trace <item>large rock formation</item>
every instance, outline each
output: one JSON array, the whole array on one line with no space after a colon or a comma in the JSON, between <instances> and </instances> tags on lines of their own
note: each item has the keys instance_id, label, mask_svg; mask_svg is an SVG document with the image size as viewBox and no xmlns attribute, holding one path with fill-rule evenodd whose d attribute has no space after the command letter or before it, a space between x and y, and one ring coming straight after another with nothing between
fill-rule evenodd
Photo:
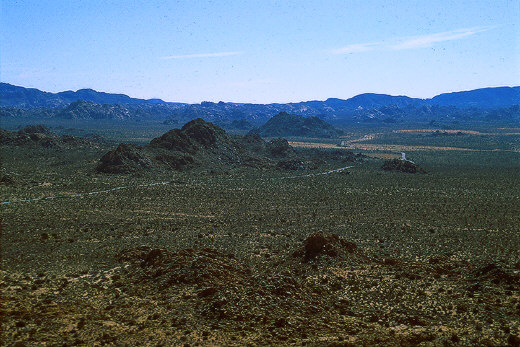
<instances>
[{"instance_id":1,"label":"large rock formation","mask_svg":"<svg viewBox=\"0 0 520 347\"><path fill-rule=\"evenodd\" d=\"M341 135L342 131L334 127L328 123L314 116L306 118L302 116L298 115L289 114L285 112L281 112L273 117L262 126L251 131L262 136L267 137L281 137L292 136L315 137L326 138L335 137Z\"/></svg>"}]
</instances>

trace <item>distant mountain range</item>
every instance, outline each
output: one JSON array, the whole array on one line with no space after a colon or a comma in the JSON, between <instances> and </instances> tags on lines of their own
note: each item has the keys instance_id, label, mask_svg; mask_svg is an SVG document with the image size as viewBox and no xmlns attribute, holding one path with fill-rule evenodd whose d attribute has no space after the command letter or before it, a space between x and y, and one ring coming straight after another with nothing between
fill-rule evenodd
<instances>
[{"instance_id":1,"label":"distant mountain range","mask_svg":"<svg viewBox=\"0 0 520 347\"><path fill-rule=\"evenodd\" d=\"M137 120L150 119L161 120L170 124L179 125L199 117L224 127L234 128L238 124L249 124L251 128L260 125L281 112L308 117L314 116L333 124L356 122L397 122L413 120L473 119L484 120L504 120L515 121L520 120L520 87L507 87L485 88L468 91L441 94L429 99L424 99L368 93L358 95L348 99L330 98L324 101L308 101L296 103L251 104L203 102L199 104L188 104L168 102L158 99L148 100L133 98L123 94L114 94L85 89L55 93L44 92L37 89L20 87L5 83L0 83L0 116L9 117L84 119L102 119Z\"/></svg>"},{"instance_id":2,"label":"distant mountain range","mask_svg":"<svg viewBox=\"0 0 520 347\"><path fill-rule=\"evenodd\" d=\"M75 91L65 91L57 93L46 92L33 88L26 88L5 83L0 83L0 106L6 107L33 108L41 107L50 108L57 108L64 107L71 103L79 100L88 101L99 104L141 105L142 104L180 104L178 103L168 103L160 99L149 99L147 100L130 97L124 94L116 94L100 92L90 89L82 89Z\"/></svg>"}]
</instances>

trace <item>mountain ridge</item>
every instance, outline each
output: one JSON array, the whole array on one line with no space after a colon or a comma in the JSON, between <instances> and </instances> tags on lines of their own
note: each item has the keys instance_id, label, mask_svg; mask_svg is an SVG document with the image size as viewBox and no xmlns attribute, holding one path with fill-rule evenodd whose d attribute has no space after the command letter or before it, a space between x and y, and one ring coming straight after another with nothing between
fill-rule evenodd
<instances>
[{"instance_id":1,"label":"mountain ridge","mask_svg":"<svg viewBox=\"0 0 520 347\"><path fill-rule=\"evenodd\" d=\"M69 104L80 100L87 101L99 104L115 104L130 105L153 104L183 104L185 103L167 102L157 98L151 99L141 99L131 97L125 94L101 92L90 88L86 88L75 91L69 90L56 93L42 91L36 88L27 88L6 83L0 81L0 106L7 107L33 108L40 107L45 107L56 108L65 107Z\"/></svg>"},{"instance_id":2,"label":"mountain ridge","mask_svg":"<svg viewBox=\"0 0 520 347\"><path fill-rule=\"evenodd\" d=\"M373 108L391 105L402 106L411 105L435 105L465 107L487 107L482 104L488 104L489 108L510 106L520 104L520 86L502 86L500 87L487 87L463 91L442 93L430 98L414 98L404 95L394 95L375 93L362 93L346 99L334 98L329 98L323 101L317 100L283 103L269 103L265 104L222 102L218 103L204 102L199 104L226 104L238 106L251 105L310 105L323 104L334 107L340 106L351 108ZM146 104L198 105L179 102L167 102L161 99L141 99L131 97L125 94L100 92L89 88L81 89L74 91L69 90L56 93L47 92L34 88L27 88L6 83L0 81L0 107L12 106L24 108L31 107L63 107L75 101L81 100L93 102L99 104L121 104L125 105ZM35 100L22 100L31 97ZM48 100L42 100L45 96Z\"/></svg>"},{"instance_id":3,"label":"mountain ridge","mask_svg":"<svg viewBox=\"0 0 520 347\"><path fill-rule=\"evenodd\" d=\"M324 101L313 100L294 103L277 103L267 104L212 102L205 101L198 104L169 103L159 99L135 99L123 94L111 94L88 89L81 89L75 92L70 91L52 93L0 83L0 117L22 118L107 119L124 121L131 120L149 120L162 121L167 124L183 124L193 119L200 118L226 128L235 128L237 120L246 121L244 130L250 130L263 124L281 112L308 117L317 117L326 122L337 125L355 122L384 122L389 123L413 121L435 121L474 120L515 122L520 119L520 87L495 87L440 94L430 99L413 98L401 95L395 96L384 94L368 93L360 94L348 99L329 98Z\"/></svg>"}]
</instances>

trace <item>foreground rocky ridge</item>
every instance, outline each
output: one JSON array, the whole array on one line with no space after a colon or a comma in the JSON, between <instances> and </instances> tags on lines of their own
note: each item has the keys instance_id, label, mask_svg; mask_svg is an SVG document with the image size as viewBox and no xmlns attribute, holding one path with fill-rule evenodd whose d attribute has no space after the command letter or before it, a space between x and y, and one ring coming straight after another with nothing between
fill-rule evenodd
<instances>
[{"instance_id":1,"label":"foreground rocky ridge","mask_svg":"<svg viewBox=\"0 0 520 347\"><path fill-rule=\"evenodd\" d=\"M46 341L51 344L92 345L115 344L139 344L240 345L250 343L258 345L289 345L304 343L321 346L398 345L446 346L469 345L504 345L517 346L520 341L520 327L514 317L520 313L519 291L520 279L519 269L506 269L497 264L470 264L442 254L431 258L427 263L409 262L367 254L353 243L332 234L317 233L309 236L299 248L286 250L272 259L265 258L265 267L252 267L234 256L211 248L170 250L141 246L124 250L114 255L122 265L106 271L78 274L56 278L43 273L32 275L3 274L2 284L5 295L4 313L8 319L4 327L5 342L23 345Z\"/></svg>"}]
</instances>

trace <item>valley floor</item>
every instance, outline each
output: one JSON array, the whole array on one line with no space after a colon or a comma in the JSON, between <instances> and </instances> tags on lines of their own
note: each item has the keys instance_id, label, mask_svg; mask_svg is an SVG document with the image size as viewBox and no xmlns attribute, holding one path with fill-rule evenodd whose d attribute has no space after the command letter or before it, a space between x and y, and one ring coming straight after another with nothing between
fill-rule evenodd
<instances>
[{"instance_id":1,"label":"valley floor","mask_svg":"<svg viewBox=\"0 0 520 347\"><path fill-rule=\"evenodd\" d=\"M94 170L97 161L111 146L70 151L36 148L2 147L2 174L9 174L13 181L0 186L1 202L55 196L62 198L2 205L1 264L2 344L9 346L58 345L309 345L324 346L421 345L425 346L456 345L520 345L520 156L517 138L511 135L437 134L418 132L387 132L354 144L380 146L363 151L369 157L348 169L324 175L312 175L340 167L324 164L312 171L266 170L240 167L126 175L97 174ZM427 171L426 175L381 171L382 158L400 157L386 146L407 146L406 156ZM121 186L129 187L109 192L72 197L76 193L99 191ZM442 150L438 147L472 149L462 151ZM302 143L317 142L312 139L293 139ZM165 181L171 183L152 186L143 185Z\"/></svg>"}]
</instances>

